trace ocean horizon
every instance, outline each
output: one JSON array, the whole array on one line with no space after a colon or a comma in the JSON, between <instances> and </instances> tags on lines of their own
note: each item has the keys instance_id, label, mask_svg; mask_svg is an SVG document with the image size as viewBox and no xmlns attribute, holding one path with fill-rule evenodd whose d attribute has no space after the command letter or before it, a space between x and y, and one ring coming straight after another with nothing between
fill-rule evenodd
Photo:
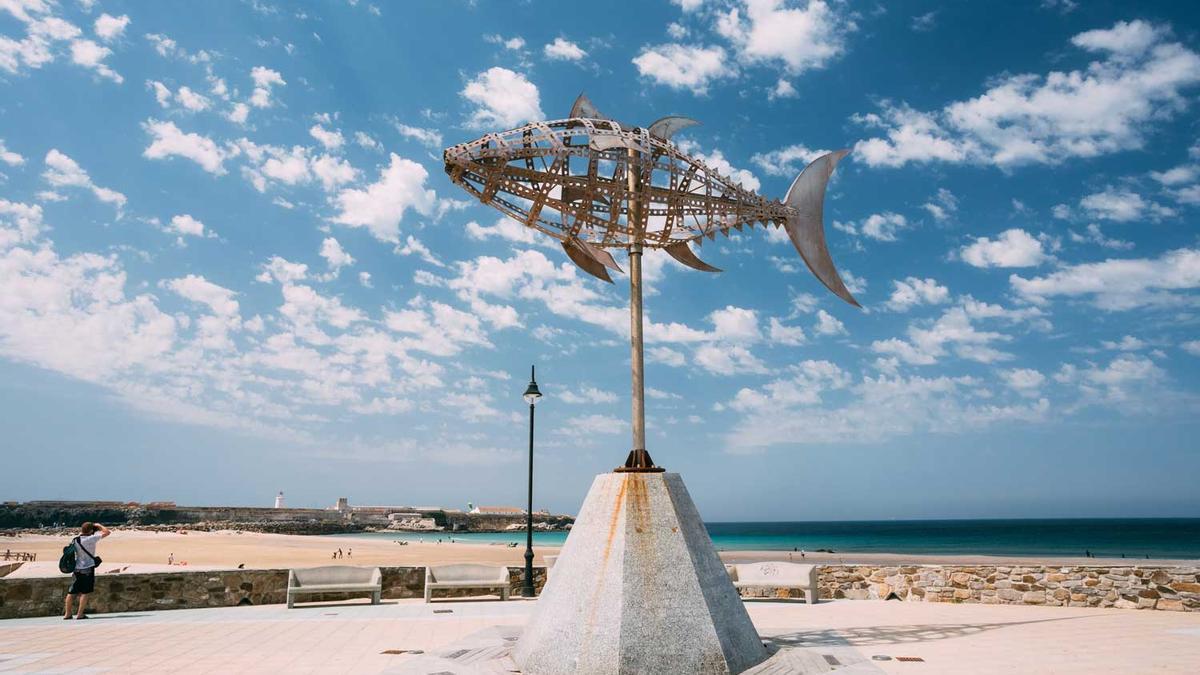
<instances>
[{"instance_id":1,"label":"ocean horizon","mask_svg":"<svg viewBox=\"0 0 1200 675\"><path fill-rule=\"evenodd\" d=\"M1077 518L1069 519L957 519L937 520L709 522L705 525L718 551L779 550L832 551L838 553L888 553L921 555L1084 556L1086 551L1098 557L1119 558L1200 559L1200 518ZM369 532L338 535L416 541L449 541L503 544L525 542L524 530L492 533L428 532ZM535 546L560 546L565 542L568 532L534 532Z\"/></svg>"}]
</instances>

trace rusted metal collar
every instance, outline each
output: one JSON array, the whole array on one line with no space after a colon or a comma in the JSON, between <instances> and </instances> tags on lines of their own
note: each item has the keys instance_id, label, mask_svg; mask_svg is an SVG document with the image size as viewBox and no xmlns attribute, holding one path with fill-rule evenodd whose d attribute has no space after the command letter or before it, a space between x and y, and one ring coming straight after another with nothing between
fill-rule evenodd
<instances>
[{"instance_id":1,"label":"rusted metal collar","mask_svg":"<svg viewBox=\"0 0 1200 675\"><path fill-rule=\"evenodd\" d=\"M655 466L652 459L649 454L645 449L635 449L630 452L624 465L620 467L615 468L613 472L650 473L664 472L665 468Z\"/></svg>"}]
</instances>

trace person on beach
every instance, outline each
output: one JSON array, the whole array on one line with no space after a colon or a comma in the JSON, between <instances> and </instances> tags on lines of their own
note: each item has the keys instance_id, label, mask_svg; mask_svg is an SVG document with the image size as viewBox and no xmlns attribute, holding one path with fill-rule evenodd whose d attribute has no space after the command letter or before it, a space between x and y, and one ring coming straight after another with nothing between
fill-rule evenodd
<instances>
[{"instance_id":1,"label":"person on beach","mask_svg":"<svg viewBox=\"0 0 1200 675\"><path fill-rule=\"evenodd\" d=\"M169 554L168 561L168 565L170 566L174 564L174 557L173 552Z\"/></svg>"},{"instance_id":2,"label":"person on beach","mask_svg":"<svg viewBox=\"0 0 1200 675\"><path fill-rule=\"evenodd\" d=\"M352 557L352 548L348 548L347 553L347 558Z\"/></svg>"},{"instance_id":3,"label":"person on beach","mask_svg":"<svg viewBox=\"0 0 1200 675\"><path fill-rule=\"evenodd\" d=\"M89 593L94 591L95 573L98 562L96 555L97 544L101 539L110 535L112 531L98 523L84 522L81 527L81 535L74 540L76 560L72 583L67 592L64 602L64 620L72 619L72 604L74 599L78 597L78 609L75 619L80 620L88 618L85 612Z\"/></svg>"}]
</instances>

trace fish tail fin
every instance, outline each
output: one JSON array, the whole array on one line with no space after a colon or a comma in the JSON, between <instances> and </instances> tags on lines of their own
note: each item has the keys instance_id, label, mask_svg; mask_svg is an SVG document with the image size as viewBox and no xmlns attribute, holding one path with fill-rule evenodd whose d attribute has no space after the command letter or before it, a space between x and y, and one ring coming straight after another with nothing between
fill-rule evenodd
<instances>
[{"instance_id":1,"label":"fish tail fin","mask_svg":"<svg viewBox=\"0 0 1200 675\"><path fill-rule=\"evenodd\" d=\"M794 181L783 201L797 212L786 220L785 227L790 239L812 273L833 293L851 305L861 307L845 285L836 268L827 247L823 222L823 203L827 184L838 162L851 151L840 150L819 157L807 166Z\"/></svg>"}]
</instances>

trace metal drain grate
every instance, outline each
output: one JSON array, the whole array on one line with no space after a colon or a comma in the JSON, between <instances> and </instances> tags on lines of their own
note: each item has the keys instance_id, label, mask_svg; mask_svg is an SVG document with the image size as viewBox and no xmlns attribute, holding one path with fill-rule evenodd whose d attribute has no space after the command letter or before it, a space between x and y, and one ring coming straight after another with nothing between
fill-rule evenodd
<instances>
[{"instance_id":1,"label":"metal drain grate","mask_svg":"<svg viewBox=\"0 0 1200 675\"><path fill-rule=\"evenodd\" d=\"M453 610L449 609L440 609L436 610L433 610L433 613L438 614L444 614L453 613Z\"/></svg>"},{"instance_id":2,"label":"metal drain grate","mask_svg":"<svg viewBox=\"0 0 1200 675\"><path fill-rule=\"evenodd\" d=\"M452 652L448 654L443 655L442 659L443 658L450 660L454 660L459 658L466 654L468 654L474 650L466 649L461 649Z\"/></svg>"},{"instance_id":3,"label":"metal drain grate","mask_svg":"<svg viewBox=\"0 0 1200 675\"><path fill-rule=\"evenodd\" d=\"M895 657L895 660L902 662L924 662L924 659L920 657L904 656Z\"/></svg>"},{"instance_id":4,"label":"metal drain grate","mask_svg":"<svg viewBox=\"0 0 1200 675\"><path fill-rule=\"evenodd\" d=\"M823 654L822 656L829 666L838 666L842 665L838 659L834 655Z\"/></svg>"}]
</instances>

